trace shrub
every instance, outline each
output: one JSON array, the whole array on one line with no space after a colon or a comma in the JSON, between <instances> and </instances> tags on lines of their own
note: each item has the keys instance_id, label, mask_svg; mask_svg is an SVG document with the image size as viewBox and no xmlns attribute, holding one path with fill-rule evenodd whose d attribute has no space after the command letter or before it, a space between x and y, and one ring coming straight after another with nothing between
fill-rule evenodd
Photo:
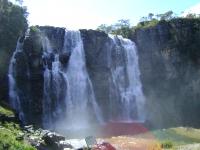
<instances>
[{"instance_id":1,"label":"shrub","mask_svg":"<svg viewBox=\"0 0 200 150\"><path fill-rule=\"evenodd\" d=\"M173 143L170 141L164 141L161 143L161 147L167 149L169 149L173 147Z\"/></svg>"}]
</instances>

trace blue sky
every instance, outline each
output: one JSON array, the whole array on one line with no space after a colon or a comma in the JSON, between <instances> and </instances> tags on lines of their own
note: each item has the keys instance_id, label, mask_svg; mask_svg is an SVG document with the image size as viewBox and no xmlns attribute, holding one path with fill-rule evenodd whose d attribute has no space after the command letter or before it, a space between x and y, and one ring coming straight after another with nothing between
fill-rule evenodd
<instances>
[{"instance_id":1,"label":"blue sky","mask_svg":"<svg viewBox=\"0 0 200 150\"><path fill-rule=\"evenodd\" d=\"M136 24L142 16L147 16L149 12L156 14L165 12L171 10L178 14L198 4L200 4L200 0L24 0L24 5L27 6L29 14L29 21L30 25L48 25L64 27L75 29L84 28L90 29L89 28L95 29L98 25L103 24L111 24L115 22L120 19L130 19L132 24Z\"/></svg>"}]
</instances>

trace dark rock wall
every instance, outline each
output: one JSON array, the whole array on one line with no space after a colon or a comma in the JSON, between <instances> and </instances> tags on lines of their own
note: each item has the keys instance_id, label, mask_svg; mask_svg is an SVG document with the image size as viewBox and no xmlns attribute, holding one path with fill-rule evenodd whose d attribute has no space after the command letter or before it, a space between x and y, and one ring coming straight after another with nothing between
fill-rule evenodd
<instances>
[{"instance_id":1,"label":"dark rock wall","mask_svg":"<svg viewBox=\"0 0 200 150\"><path fill-rule=\"evenodd\" d=\"M135 41L138 47L139 61L144 92L147 98L147 108L149 113L148 117L150 124L154 127L166 127L176 125L189 125L199 127L200 125L199 117L200 113L200 50L200 20L190 19L176 19L169 22L160 22L157 26L145 29L137 30L132 36L132 40Z\"/></svg>"},{"instance_id":2,"label":"dark rock wall","mask_svg":"<svg viewBox=\"0 0 200 150\"><path fill-rule=\"evenodd\" d=\"M147 99L146 109L148 113L147 117L149 126L154 127L165 127L182 125L200 127L200 122L199 118L200 114L200 33L200 21L198 20L179 19L168 22L160 22L157 26L145 29L140 29L133 33L131 39L136 42L138 48L139 62L144 93ZM50 41L55 52L56 51L61 51L64 43L64 34L65 32L63 28L43 27L39 27L42 32L39 34L33 33L24 40L24 52L19 53L17 56L17 64L19 69L17 69L17 84L22 91L25 91L22 97L23 106L27 114L29 114L28 119L29 122L39 124L41 123L42 108L43 90L43 72L44 70L42 54L41 34L46 35ZM87 69L93 85L96 98L100 106L103 109L104 117L109 110L109 98L110 68L112 64L110 62L110 56L115 57L108 49L111 49L112 44L107 34L98 31L90 30L80 30L84 45ZM60 57L61 63L66 63L70 56L70 54L61 54ZM48 68L52 68L50 64Z\"/></svg>"},{"instance_id":3,"label":"dark rock wall","mask_svg":"<svg viewBox=\"0 0 200 150\"><path fill-rule=\"evenodd\" d=\"M21 40L24 42L23 46L23 50L22 52L18 52L15 56L16 60L16 84L18 88L18 92L21 103L21 105L25 115L25 122L28 123L40 125L42 122L42 110L43 90L44 86L43 88L44 81L43 77L44 67L44 61L42 56L43 54L42 37L46 36L47 37L48 37L51 42L53 49L53 50L58 51L62 48L64 40L64 36L65 30L61 28L47 27L36 27L41 30L39 30L34 32L32 30L30 33L24 40ZM48 58L51 59L53 58Z\"/></svg>"},{"instance_id":4,"label":"dark rock wall","mask_svg":"<svg viewBox=\"0 0 200 150\"><path fill-rule=\"evenodd\" d=\"M111 46L111 42L108 36L108 35L103 32L96 31L92 30L81 30L81 35L83 40L87 67L90 78L92 82L96 98L98 103L102 109L105 116L109 117L105 113L109 111L109 81L110 83L109 78L111 74L110 69L109 58L110 54L109 47ZM109 118L104 118L107 119Z\"/></svg>"}]
</instances>

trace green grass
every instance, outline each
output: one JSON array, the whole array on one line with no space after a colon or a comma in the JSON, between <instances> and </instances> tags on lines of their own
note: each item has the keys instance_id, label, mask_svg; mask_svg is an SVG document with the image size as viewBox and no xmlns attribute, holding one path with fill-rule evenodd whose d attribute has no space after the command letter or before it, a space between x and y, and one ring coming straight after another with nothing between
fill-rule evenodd
<instances>
[{"instance_id":1,"label":"green grass","mask_svg":"<svg viewBox=\"0 0 200 150\"><path fill-rule=\"evenodd\" d=\"M14 115L13 111L12 111L1 106L0 107L0 114L2 114L8 116Z\"/></svg>"},{"instance_id":2,"label":"green grass","mask_svg":"<svg viewBox=\"0 0 200 150\"><path fill-rule=\"evenodd\" d=\"M164 148L168 147L170 148L179 146L184 145L191 144L200 143L200 131L199 129L189 128L180 127L176 128L172 128L168 129L158 130L152 132L154 136L158 139L163 147Z\"/></svg>"},{"instance_id":3,"label":"green grass","mask_svg":"<svg viewBox=\"0 0 200 150\"><path fill-rule=\"evenodd\" d=\"M0 122L0 150L34 150L36 149L32 147L32 146L27 143L26 142L26 141L22 139L23 140L17 140L17 137L19 137L23 135L23 133L19 125L20 124L18 124L11 122L6 122L4 123Z\"/></svg>"},{"instance_id":4,"label":"green grass","mask_svg":"<svg viewBox=\"0 0 200 150\"><path fill-rule=\"evenodd\" d=\"M0 128L0 150L35 150L35 148L34 148L23 141L18 141L16 140L17 134L10 130L5 128Z\"/></svg>"},{"instance_id":5,"label":"green grass","mask_svg":"<svg viewBox=\"0 0 200 150\"><path fill-rule=\"evenodd\" d=\"M174 146L172 141L164 141L160 144L162 148L166 149L170 149L174 147Z\"/></svg>"},{"instance_id":6,"label":"green grass","mask_svg":"<svg viewBox=\"0 0 200 150\"><path fill-rule=\"evenodd\" d=\"M22 137L23 133L23 132L20 127L19 124L12 122L2 122L0 119L0 150L36 150L35 148L30 145L22 138L21 140L17 140L18 137ZM11 110L7 109L4 107L0 106L0 114L6 115L7 116L14 115L14 114Z\"/></svg>"}]
</instances>

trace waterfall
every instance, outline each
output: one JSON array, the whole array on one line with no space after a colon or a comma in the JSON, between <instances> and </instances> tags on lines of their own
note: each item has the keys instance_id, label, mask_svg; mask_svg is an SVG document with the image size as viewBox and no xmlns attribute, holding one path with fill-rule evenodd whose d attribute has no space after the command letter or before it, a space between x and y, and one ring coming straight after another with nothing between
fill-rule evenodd
<instances>
[{"instance_id":1,"label":"waterfall","mask_svg":"<svg viewBox=\"0 0 200 150\"><path fill-rule=\"evenodd\" d=\"M110 35L109 37L112 39L113 47L111 51L111 82L110 87L111 91L110 98L110 106L112 113L111 120L118 121L126 121L130 122L135 121L144 121L145 117L145 112L144 107L145 101L145 97L142 91L142 85L140 79L140 72L139 68L137 50L135 44L131 40L125 39L120 36L116 36ZM115 59L112 60L112 59L114 55Z\"/></svg>"},{"instance_id":2,"label":"waterfall","mask_svg":"<svg viewBox=\"0 0 200 150\"><path fill-rule=\"evenodd\" d=\"M50 70L47 62L45 63L44 80L44 89L43 112L43 123L45 127L50 127L53 123L52 118L56 118L56 123L54 123L56 129L61 130L69 128L70 129L88 128L93 121L102 122L101 112L96 101L94 93L92 84L88 75L85 62L85 57L82 39L79 31L66 31L64 39L64 45L60 55L64 53L70 52L71 54L67 66L60 63L59 57L59 53L52 50L49 40L45 37L43 40L43 52L44 50L43 58L49 58L53 53L54 59ZM51 111L54 107L53 112Z\"/></svg>"},{"instance_id":3,"label":"waterfall","mask_svg":"<svg viewBox=\"0 0 200 150\"><path fill-rule=\"evenodd\" d=\"M140 73L138 61L137 49L135 45L131 40L125 39L119 36L106 36L106 40L102 44L104 45L98 45L99 38L96 39L97 45L92 46L90 42L84 34L82 36L80 31L52 30L56 32L46 32L50 30L43 30L42 27L40 32L32 39L31 35L26 36L23 43L18 42L15 50L10 61L8 74L9 80L9 91L10 103L19 115L20 119L25 123L35 123L42 122L44 128L51 129L60 132L65 132L71 130L79 130L91 128L108 121L124 122L145 121L145 97L142 91L142 84L140 78ZM38 98L34 98L35 92L40 93ZM101 74L101 70L106 71ZM101 51L98 51L102 48L105 48ZM94 51L90 50L91 46ZM95 67L90 67L94 64ZM36 118L34 121L32 117Z\"/></svg>"},{"instance_id":4,"label":"waterfall","mask_svg":"<svg viewBox=\"0 0 200 150\"><path fill-rule=\"evenodd\" d=\"M24 113L21 107L21 103L18 93L18 88L16 84L16 58L15 58L17 53L20 52L22 52L22 47L23 43L20 43L20 40L18 40L16 48L12 56L10 61L8 73L9 85L9 96L10 104L13 109L15 109L18 114L21 121L24 122L25 122Z\"/></svg>"},{"instance_id":5,"label":"waterfall","mask_svg":"<svg viewBox=\"0 0 200 150\"><path fill-rule=\"evenodd\" d=\"M48 66L47 60L44 58L49 58L53 52L52 48L49 41L47 37L43 37L42 41L43 53L43 57L45 61L44 64L45 69L44 72L44 82L43 97L43 101L42 105L43 109L43 118L42 116L43 122L43 126L46 128L51 128L52 124L52 105L51 92L51 88L52 84L51 83L51 79L52 73ZM58 63L58 61L55 62ZM53 63L55 63L54 61Z\"/></svg>"},{"instance_id":6,"label":"waterfall","mask_svg":"<svg viewBox=\"0 0 200 150\"><path fill-rule=\"evenodd\" d=\"M67 41L69 35L70 36L72 41L72 45L71 54L66 72L66 76L65 77L68 82L68 94L65 99L66 105L67 106L66 111L67 118L66 120L70 122L72 127L80 126L85 127L83 126L88 127L92 120L91 121L93 112L98 122L102 122L100 110L97 104L94 93L93 88L91 81L87 72L85 61L85 56L82 39L79 31L67 31L65 35L65 44L68 40ZM65 45L64 50L68 50L66 44Z\"/></svg>"}]
</instances>

